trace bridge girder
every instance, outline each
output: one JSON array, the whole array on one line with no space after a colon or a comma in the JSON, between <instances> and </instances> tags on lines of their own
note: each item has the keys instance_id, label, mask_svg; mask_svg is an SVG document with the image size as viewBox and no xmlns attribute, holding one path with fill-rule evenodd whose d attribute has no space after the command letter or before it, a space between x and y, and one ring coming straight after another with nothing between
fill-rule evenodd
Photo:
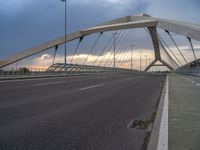
<instances>
[{"instance_id":1,"label":"bridge girder","mask_svg":"<svg viewBox=\"0 0 200 150\"><path fill-rule=\"evenodd\" d=\"M183 22L159 18L152 17L146 14L141 14L143 15L129 16L128 16L113 20L86 29L71 33L66 36L66 42L68 42L85 36L91 34L101 32L111 31L116 30L120 30L134 28L143 28L147 27L151 36L152 42L154 47L155 57L155 61L159 60L160 61L167 66L171 70L175 69L167 63L168 62L163 61L160 55L159 41L158 40L156 28L159 28L173 32L190 38L200 41L200 26ZM19 52L14 55L11 56L4 60L0 60L0 68L1 68L18 61L44 51L50 48L63 44L65 41L65 37L61 37L59 38L58 38L48 42L29 49ZM144 70L148 70L149 67L148 67Z\"/></svg>"}]
</instances>

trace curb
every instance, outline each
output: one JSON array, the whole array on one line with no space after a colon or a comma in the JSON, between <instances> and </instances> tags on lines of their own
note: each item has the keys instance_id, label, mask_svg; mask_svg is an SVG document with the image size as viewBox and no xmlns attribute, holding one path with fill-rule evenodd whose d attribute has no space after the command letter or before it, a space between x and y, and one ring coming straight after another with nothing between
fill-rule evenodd
<instances>
[{"instance_id":1,"label":"curb","mask_svg":"<svg viewBox=\"0 0 200 150\"><path fill-rule=\"evenodd\" d=\"M148 145L147 150L168 150L168 74L162 91L162 92L159 103L155 120L151 134Z\"/></svg>"}]
</instances>

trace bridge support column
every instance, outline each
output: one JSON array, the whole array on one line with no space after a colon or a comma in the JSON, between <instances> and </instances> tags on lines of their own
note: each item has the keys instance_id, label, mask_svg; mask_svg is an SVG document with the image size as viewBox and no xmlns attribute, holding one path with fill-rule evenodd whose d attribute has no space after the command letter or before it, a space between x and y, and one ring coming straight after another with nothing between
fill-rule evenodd
<instances>
[{"instance_id":1,"label":"bridge support column","mask_svg":"<svg viewBox=\"0 0 200 150\"><path fill-rule=\"evenodd\" d=\"M157 61L159 61L165 66L169 69L172 70L174 70L174 68L172 67L167 63L163 60L162 60L160 52L160 48L158 36L157 32L156 27L148 27L149 33L150 34L154 49L155 59L155 60L150 63L145 69L144 71L148 72L147 71L153 66L154 66Z\"/></svg>"},{"instance_id":2,"label":"bridge support column","mask_svg":"<svg viewBox=\"0 0 200 150\"><path fill-rule=\"evenodd\" d=\"M167 63L163 60L161 59L158 60L155 60L150 63L145 69L144 71L146 72L152 67L157 65L154 64L158 61L162 63L164 67L165 65L169 70L173 71L175 69L172 67Z\"/></svg>"},{"instance_id":3,"label":"bridge support column","mask_svg":"<svg viewBox=\"0 0 200 150\"><path fill-rule=\"evenodd\" d=\"M153 65L154 67L154 65L156 62L156 60L152 61L144 70L146 73Z\"/></svg>"}]
</instances>

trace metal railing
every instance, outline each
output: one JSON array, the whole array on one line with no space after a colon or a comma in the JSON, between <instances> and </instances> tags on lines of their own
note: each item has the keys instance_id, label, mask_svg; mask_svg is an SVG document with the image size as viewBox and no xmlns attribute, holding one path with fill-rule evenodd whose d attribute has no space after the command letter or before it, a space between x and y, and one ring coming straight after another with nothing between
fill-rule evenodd
<instances>
[{"instance_id":1,"label":"metal railing","mask_svg":"<svg viewBox=\"0 0 200 150\"><path fill-rule=\"evenodd\" d=\"M187 64L186 64L183 66L175 70L174 72L178 73L183 74L193 75L200 76L200 59L196 59L198 60L195 60Z\"/></svg>"}]
</instances>

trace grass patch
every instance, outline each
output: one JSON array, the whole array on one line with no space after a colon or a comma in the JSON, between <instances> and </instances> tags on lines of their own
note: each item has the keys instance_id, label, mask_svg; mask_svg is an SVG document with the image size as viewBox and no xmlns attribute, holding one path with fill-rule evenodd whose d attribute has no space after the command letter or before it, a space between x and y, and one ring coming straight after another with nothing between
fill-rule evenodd
<instances>
[{"instance_id":1,"label":"grass patch","mask_svg":"<svg viewBox=\"0 0 200 150\"><path fill-rule=\"evenodd\" d=\"M137 120L133 123L133 128L140 129L146 129L148 127L149 121Z\"/></svg>"}]
</instances>

